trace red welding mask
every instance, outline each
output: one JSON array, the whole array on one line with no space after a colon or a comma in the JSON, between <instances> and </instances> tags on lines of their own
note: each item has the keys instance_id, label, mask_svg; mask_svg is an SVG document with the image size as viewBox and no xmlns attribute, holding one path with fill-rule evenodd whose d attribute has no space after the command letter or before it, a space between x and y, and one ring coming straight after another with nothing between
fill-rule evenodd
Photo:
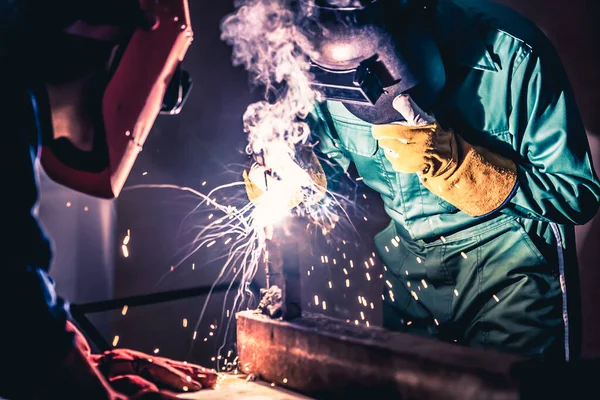
<instances>
[{"instance_id":1,"label":"red welding mask","mask_svg":"<svg viewBox=\"0 0 600 400\"><path fill-rule=\"evenodd\" d=\"M102 168L86 169L66 161L48 142L42 144L41 163L48 176L58 183L84 193L103 198L114 198L119 195L156 119L159 114L178 114L192 85L190 77L180 66L193 38L188 5L188 0L161 0L147 1L141 0L142 7L157 18L152 29L136 28L127 38L117 45L113 63L101 100L101 114L96 132L103 142L101 147L108 157Z\"/></svg>"}]
</instances>

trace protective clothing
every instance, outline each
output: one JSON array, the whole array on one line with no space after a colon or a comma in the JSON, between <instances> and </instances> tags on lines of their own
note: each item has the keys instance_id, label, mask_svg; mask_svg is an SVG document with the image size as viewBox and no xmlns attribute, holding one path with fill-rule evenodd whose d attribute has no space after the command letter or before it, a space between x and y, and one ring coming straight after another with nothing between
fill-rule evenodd
<instances>
[{"instance_id":1,"label":"protective clothing","mask_svg":"<svg viewBox=\"0 0 600 400\"><path fill-rule=\"evenodd\" d=\"M288 211L300 205L310 193L310 200L316 203L324 197L327 189L327 179L322 166L310 147L299 150L295 160L288 157L277 157L277 161L272 159L265 161L265 166L255 162L249 170L242 172L248 199L257 206L264 204L268 207L276 207L281 204Z\"/></svg>"},{"instance_id":2,"label":"protective clothing","mask_svg":"<svg viewBox=\"0 0 600 400\"><path fill-rule=\"evenodd\" d=\"M384 325L391 328L437 336L447 340L528 355L549 355L576 358L580 349L580 305L573 225L586 223L596 214L600 200L600 185L593 169L587 137L565 74L558 58L548 41L540 31L518 14L494 3L477 0L447 0L439 2L435 19L436 41L443 58L448 83L432 110L441 126L457 131L468 143L491 151L513 161L517 168L518 188L508 202L488 215L472 217L426 188L416 174L397 173L372 134L372 125L356 118L342 103L330 101L318 105L311 118L312 129L319 143L318 149L343 169L354 163L365 184L381 194L386 211L392 219L390 225L375 238L375 246L385 266L386 289L384 307Z\"/></svg>"},{"instance_id":3,"label":"protective clothing","mask_svg":"<svg viewBox=\"0 0 600 400\"><path fill-rule=\"evenodd\" d=\"M42 138L53 137L49 104L45 84L51 65L44 63L32 63L43 49L37 44L53 43L47 37L54 37L83 16L72 14L71 6L85 5L84 9L97 11L108 4L123 6L130 3L122 0L90 2L64 1L27 1L6 3L1 14L0 62L0 120L2 124L2 147L4 151L0 166L5 193L2 197L3 225L7 232L0 245L3 262L0 271L0 313L3 317L0 332L0 352L2 359L0 366L0 397L10 399L41 395L40 391L56 386L58 379L55 374L72 358L81 354L74 345L74 332L66 327L68 304L56 294L54 284L48 273L52 255L51 246L38 222L37 215L38 189L38 165ZM49 374L36 374L34 386L29 373L33 359L39 371L49 371ZM109 15L111 20L122 18L113 7L109 13L92 13L94 18ZM85 371L72 371L81 376ZM94 380L92 375L87 376L87 381ZM48 67L44 73L39 66ZM131 26L139 24L136 19Z\"/></svg>"},{"instance_id":4,"label":"protective clothing","mask_svg":"<svg viewBox=\"0 0 600 400\"><path fill-rule=\"evenodd\" d=\"M401 173L418 173L423 185L430 191L467 214L477 217L493 212L502 206L516 190L516 166L513 161L492 152L484 147L472 146L459 136L450 130L442 129L433 117L429 116L419 109L408 95L400 95L394 102L394 106L407 122L405 123L373 126L373 135L383 149L394 170ZM410 118L418 114L421 120L416 122Z\"/></svg>"},{"instance_id":5,"label":"protective clothing","mask_svg":"<svg viewBox=\"0 0 600 400\"><path fill-rule=\"evenodd\" d=\"M90 195L107 198L117 197L125 182L159 112L174 114L179 112L191 85L188 75L177 68L184 57L193 38L187 0L160 0L150 9L158 19L149 30L138 28L128 37L118 39L116 52L107 85L102 95L101 114L96 123L96 135L101 136L104 142L97 143L95 147L102 147L101 153L109 153L105 163L90 168L79 162L74 163L74 159L87 157L72 155L78 152L73 148L68 151L61 151L55 140L45 140L41 157L42 164L49 177L59 183ZM71 24L66 30L73 36L81 36L95 31L88 26L79 29Z\"/></svg>"},{"instance_id":6,"label":"protective clothing","mask_svg":"<svg viewBox=\"0 0 600 400\"><path fill-rule=\"evenodd\" d=\"M67 330L74 333L74 344L93 366L98 368L114 389L121 393L132 396L145 391L158 392L160 388L176 392L195 391L205 388L211 388L216 385L218 374L213 369L209 369L193 364L180 362L165 358L152 356L141 352L128 349L116 349L99 354L92 354L88 341L75 325L67 320Z\"/></svg>"},{"instance_id":7,"label":"protective clothing","mask_svg":"<svg viewBox=\"0 0 600 400\"><path fill-rule=\"evenodd\" d=\"M205 388L213 388L216 384L218 376L214 370L201 367L193 364L180 362L161 357L157 357L129 349L117 349L97 355L93 354L91 358L102 373L112 384L116 384L115 389L126 394L133 394L146 387L152 388L152 384L160 389L164 389L179 393L189 391L195 391Z\"/></svg>"}]
</instances>

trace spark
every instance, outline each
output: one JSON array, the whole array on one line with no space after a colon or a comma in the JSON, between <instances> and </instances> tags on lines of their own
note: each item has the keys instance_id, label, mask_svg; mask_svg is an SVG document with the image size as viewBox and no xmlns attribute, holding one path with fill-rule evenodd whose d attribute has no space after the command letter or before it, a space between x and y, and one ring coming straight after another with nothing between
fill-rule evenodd
<instances>
[{"instance_id":1,"label":"spark","mask_svg":"<svg viewBox=\"0 0 600 400\"><path fill-rule=\"evenodd\" d=\"M343 268L343 271L345 275L348 275L348 272L346 268Z\"/></svg>"},{"instance_id":2,"label":"spark","mask_svg":"<svg viewBox=\"0 0 600 400\"><path fill-rule=\"evenodd\" d=\"M127 314L128 310L128 305L124 305L121 312L124 317Z\"/></svg>"},{"instance_id":3,"label":"spark","mask_svg":"<svg viewBox=\"0 0 600 400\"><path fill-rule=\"evenodd\" d=\"M420 257L416 257L417 262L420 264L422 263L422 259Z\"/></svg>"},{"instance_id":4,"label":"spark","mask_svg":"<svg viewBox=\"0 0 600 400\"><path fill-rule=\"evenodd\" d=\"M350 268L354 268L354 265L353 260L350 260L349 264L350 266Z\"/></svg>"},{"instance_id":5,"label":"spark","mask_svg":"<svg viewBox=\"0 0 600 400\"><path fill-rule=\"evenodd\" d=\"M370 281L371 279L370 275L367 271L366 276L367 281Z\"/></svg>"},{"instance_id":6,"label":"spark","mask_svg":"<svg viewBox=\"0 0 600 400\"><path fill-rule=\"evenodd\" d=\"M186 328L187 328L188 324L188 322L187 318L183 318L182 323L183 327Z\"/></svg>"},{"instance_id":7,"label":"spark","mask_svg":"<svg viewBox=\"0 0 600 400\"><path fill-rule=\"evenodd\" d=\"M128 247L126 245L122 245L122 252L124 257L127 258L128 258L129 254Z\"/></svg>"},{"instance_id":8,"label":"spark","mask_svg":"<svg viewBox=\"0 0 600 400\"><path fill-rule=\"evenodd\" d=\"M89 211L89 207L87 206L85 206L84 209L84 211L87 211L85 212Z\"/></svg>"},{"instance_id":9,"label":"spark","mask_svg":"<svg viewBox=\"0 0 600 400\"><path fill-rule=\"evenodd\" d=\"M197 337L197 331L194 331L193 335L193 339L194 341Z\"/></svg>"},{"instance_id":10,"label":"spark","mask_svg":"<svg viewBox=\"0 0 600 400\"><path fill-rule=\"evenodd\" d=\"M389 246L384 246L386 252L389 252L390 251L388 247Z\"/></svg>"},{"instance_id":11,"label":"spark","mask_svg":"<svg viewBox=\"0 0 600 400\"><path fill-rule=\"evenodd\" d=\"M366 199L367 199L367 198L366 194L363 194L363 198Z\"/></svg>"},{"instance_id":12,"label":"spark","mask_svg":"<svg viewBox=\"0 0 600 400\"><path fill-rule=\"evenodd\" d=\"M327 308L325 300L324 302L323 300L322 305L323 310L326 310Z\"/></svg>"},{"instance_id":13,"label":"spark","mask_svg":"<svg viewBox=\"0 0 600 400\"><path fill-rule=\"evenodd\" d=\"M126 246L129 244L131 238L131 234L129 229L128 228L127 233L123 240L123 245Z\"/></svg>"},{"instance_id":14,"label":"spark","mask_svg":"<svg viewBox=\"0 0 600 400\"><path fill-rule=\"evenodd\" d=\"M66 207L71 207L72 205L72 203L71 202L67 202L66 205Z\"/></svg>"},{"instance_id":15,"label":"spark","mask_svg":"<svg viewBox=\"0 0 600 400\"><path fill-rule=\"evenodd\" d=\"M493 297L496 302L499 302L499 299L497 295L495 294L494 293Z\"/></svg>"},{"instance_id":16,"label":"spark","mask_svg":"<svg viewBox=\"0 0 600 400\"><path fill-rule=\"evenodd\" d=\"M454 289L454 293L457 298L459 295L459 293L457 289Z\"/></svg>"},{"instance_id":17,"label":"spark","mask_svg":"<svg viewBox=\"0 0 600 400\"><path fill-rule=\"evenodd\" d=\"M441 236L440 238L443 243L446 243L446 240L444 236Z\"/></svg>"},{"instance_id":18,"label":"spark","mask_svg":"<svg viewBox=\"0 0 600 400\"><path fill-rule=\"evenodd\" d=\"M332 289L332 283L330 280L328 283L329 288Z\"/></svg>"},{"instance_id":19,"label":"spark","mask_svg":"<svg viewBox=\"0 0 600 400\"><path fill-rule=\"evenodd\" d=\"M415 291L411 291L411 295L412 295L414 299L418 301L419 299L417 293Z\"/></svg>"},{"instance_id":20,"label":"spark","mask_svg":"<svg viewBox=\"0 0 600 400\"><path fill-rule=\"evenodd\" d=\"M362 181L365 179L362 177L358 177L357 176L356 181Z\"/></svg>"},{"instance_id":21,"label":"spark","mask_svg":"<svg viewBox=\"0 0 600 400\"><path fill-rule=\"evenodd\" d=\"M204 180L201 185L204 186L207 184L206 180L205 182Z\"/></svg>"},{"instance_id":22,"label":"spark","mask_svg":"<svg viewBox=\"0 0 600 400\"><path fill-rule=\"evenodd\" d=\"M318 295L315 295L314 298L315 305L319 305L319 300Z\"/></svg>"},{"instance_id":23,"label":"spark","mask_svg":"<svg viewBox=\"0 0 600 400\"><path fill-rule=\"evenodd\" d=\"M372 301L370 304L371 309L374 309L374 304Z\"/></svg>"},{"instance_id":24,"label":"spark","mask_svg":"<svg viewBox=\"0 0 600 400\"><path fill-rule=\"evenodd\" d=\"M192 270L195 270L195 263L192 263Z\"/></svg>"},{"instance_id":25,"label":"spark","mask_svg":"<svg viewBox=\"0 0 600 400\"><path fill-rule=\"evenodd\" d=\"M346 287L350 287L350 280L348 279L346 279Z\"/></svg>"},{"instance_id":26,"label":"spark","mask_svg":"<svg viewBox=\"0 0 600 400\"><path fill-rule=\"evenodd\" d=\"M367 327L370 327L370 325L369 321L366 321L365 323Z\"/></svg>"},{"instance_id":27,"label":"spark","mask_svg":"<svg viewBox=\"0 0 600 400\"><path fill-rule=\"evenodd\" d=\"M359 321L357 320L355 320L355 325L359 325Z\"/></svg>"},{"instance_id":28,"label":"spark","mask_svg":"<svg viewBox=\"0 0 600 400\"><path fill-rule=\"evenodd\" d=\"M120 338L118 335L115 335L112 342L112 346L115 347L117 346Z\"/></svg>"},{"instance_id":29,"label":"spark","mask_svg":"<svg viewBox=\"0 0 600 400\"><path fill-rule=\"evenodd\" d=\"M423 280L422 278L421 282L423 286L425 289L429 287L428 286L424 278Z\"/></svg>"},{"instance_id":30,"label":"spark","mask_svg":"<svg viewBox=\"0 0 600 400\"><path fill-rule=\"evenodd\" d=\"M155 348L153 352L155 353L153 354L158 354L160 350L158 349L160 348Z\"/></svg>"},{"instance_id":31,"label":"spark","mask_svg":"<svg viewBox=\"0 0 600 400\"><path fill-rule=\"evenodd\" d=\"M388 288L392 288L393 287L391 282L388 280L386 280L386 284L390 287Z\"/></svg>"},{"instance_id":32,"label":"spark","mask_svg":"<svg viewBox=\"0 0 600 400\"><path fill-rule=\"evenodd\" d=\"M412 321L408 321L406 325L409 326L412 324Z\"/></svg>"},{"instance_id":33,"label":"spark","mask_svg":"<svg viewBox=\"0 0 600 400\"><path fill-rule=\"evenodd\" d=\"M362 320L365 320L365 316L363 311L360 311L360 316Z\"/></svg>"},{"instance_id":34,"label":"spark","mask_svg":"<svg viewBox=\"0 0 600 400\"><path fill-rule=\"evenodd\" d=\"M466 254L463 252L461 252L461 256L465 259L467 259L467 254Z\"/></svg>"},{"instance_id":35,"label":"spark","mask_svg":"<svg viewBox=\"0 0 600 400\"><path fill-rule=\"evenodd\" d=\"M215 244L216 242L216 240L211 241L206 247L209 248Z\"/></svg>"},{"instance_id":36,"label":"spark","mask_svg":"<svg viewBox=\"0 0 600 400\"><path fill-rule=\"evenodd\" d=\"M283 378L282 382L285 384L289 381L288 380L287 378Z\"/></svg>"},{"instance_id":37,"label":"spark","mask_svg":"<svg viewBox=\"0 0 600 400\"><path fill-rule=\"evenodd\" d=\"M439 326L439 323L437 319L434 319L434 324L435 322L436 326Z\"/></svg>"},{"instance_id":38,"label":"spark","mask_svg":"<svg viewBox=\"0 0 600 400\"><path fill-rule=\"evenodd\" d=\"M370 258L369 261L372 267L373 265L374 267L375 263L373 258Z\"/></svg>"},{"instance_id":39,"label":"spark","mask_svg":"<svg viewBox=\"0 0 600 400\"><path fill-rule=\"evenodd\" d=\"M363 262L365 263L365 267L368 269L369 268L369 264L368 261Z\"/></svg>"}]
</instances>

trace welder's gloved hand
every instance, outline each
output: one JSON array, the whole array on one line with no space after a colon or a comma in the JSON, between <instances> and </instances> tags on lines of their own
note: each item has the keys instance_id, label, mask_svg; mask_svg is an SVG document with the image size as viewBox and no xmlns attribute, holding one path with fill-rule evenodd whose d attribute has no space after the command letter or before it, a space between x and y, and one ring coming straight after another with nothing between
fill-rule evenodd
<instances>
[{"instance_id":1,"label":"welder's gloved hand","mask_svg":"<svg viewBox=\"0 0 600 400\"><path fill-rule=\"evenodd\" d=\"M248 199L257 206L264 202L284 204L289 211L308 199L312 202L318 202L324 197L327 189L327 180L323 169L317 157L311 149L305 149L301 154L297 154L297 160L287 159L276 168L272 169L265 165L255 163L249 170L242 172ZM278 204L268 204L274 206Z\"/></svg>"},{"instance_id":2,"label":"welder's gloved hand","mask_svg":"<svg viewBox=\"0 0 600 400\"><path fill-rule=\"evenodd\" d=\"M192 364L180 362L161 357L157 357L129 349L115 349L99 355L92 355L91 358L96 366L109 381L116 391L129 395L149 391L167 390L178 393L190 391L197 391L203 388L213 388L216 384L218 376L216 371Z\"/></svg>"},{"instance_id":3,"label":"welder's gloved hand","mask_svg":"<svg viewBox=\"0 0 600 400\"><path fill-rule=\"evenodd\" d=\"M471 216L480 216L485 215L501 207L509 198L517 182L516 166L514 162L489 150L479 146L473 146L452 131L442 129L434 118L420 109L408 95L400 95L394 101L393 106L404 118L407 122L373 126L373 135L385 152L386 157L391 163L395 171L403 173L417 173L420 177L422 184L435 194Z\"/></svg>"}]
</instances>

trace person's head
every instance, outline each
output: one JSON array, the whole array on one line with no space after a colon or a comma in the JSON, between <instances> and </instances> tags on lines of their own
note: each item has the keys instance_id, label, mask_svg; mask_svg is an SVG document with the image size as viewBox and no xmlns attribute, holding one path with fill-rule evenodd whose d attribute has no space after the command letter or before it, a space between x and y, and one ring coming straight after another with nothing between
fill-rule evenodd
<instances>
[{"instance_id":1,"label":"person's head","mask_svg":"<svg viewBox=\"0 0 600 400\"><path fill-rule=\"evenodd\" d=\"M445 73L439 52L433 37L433 25L437 0L295 0L295 9L297 19L298 41L301 47L307 51L313 64L312 71L315 75L314 85L323 92L327 99L343 101L349 110L362 120L378 124L391 122L399 116L392 106L393 99L399 94L408 93L426 108L431 105L445 84Z\"/></svg>"},{"instance_id":2,"label":"person's head","mask_svg":"<svg viewBox=\"0 0 600 400\"><path fill-rule=\"evenodd\" d=\"M114 0L124 2L135 2L137 10L129 19L115 18L109 9L106 17L96 21L78 19L57 29L49 29L44 36L37 35L32 42L35 51L30 51L25 60L28 76L44 88L50 112L46 117L50 129L42 139L41 163L48 175L59 183L85 193L106 198L116 197L121 190L159 112L177 114L184 101L191 84L189 76L181 71L179 66L192 39L192 35L187 0L157 0L150 17L140 9L137 0Z\"/></svg>"}]
</instances>

